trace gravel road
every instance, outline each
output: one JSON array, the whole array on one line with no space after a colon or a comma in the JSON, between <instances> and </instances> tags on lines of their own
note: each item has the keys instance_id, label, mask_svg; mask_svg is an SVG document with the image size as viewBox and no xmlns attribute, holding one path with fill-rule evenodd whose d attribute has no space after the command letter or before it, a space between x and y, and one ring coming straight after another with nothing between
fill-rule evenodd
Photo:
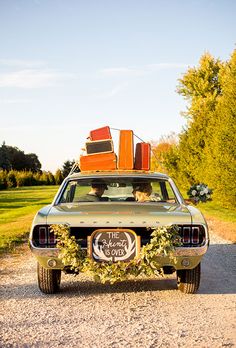
<instances>
[{"instance_id":1,"label":"gravel road","mask_svg":"<svg viewBox=\"0 0 236 348\"><path fill-rule=\"evenodd\" d=\"M236 347L236 245L212 235L210 248L202 263L202 280L198 294L192 295L185 295L176 290L176 282L174 274L164 279L160 278L148 280L144 279L124 282L116 285L103 285L94 283L88 276L82 275L75 277L71 275L62 275L62 293L55 295L44 295L37 289L36 268L36 263L27 247L23 248L20 254L0 259L0 347L66 347L94 347L104 348L133 347L151 348L158 347Z\"/></svg>"}]
</instances>

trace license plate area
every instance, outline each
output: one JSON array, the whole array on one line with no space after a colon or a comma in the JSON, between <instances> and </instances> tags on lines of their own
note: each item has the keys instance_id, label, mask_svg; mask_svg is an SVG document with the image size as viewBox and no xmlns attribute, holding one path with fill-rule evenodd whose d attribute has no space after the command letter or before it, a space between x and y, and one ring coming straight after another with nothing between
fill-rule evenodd
<instances>
[{"instance_id":1,"label":"license plate area","mask_svg":"<svg viewBox=\"0 0 236 348\"><path fill-rule=\"evenodd\" d=\"M99 229L94 231L90 237L90 243L89 241L90 249L90 256L94 261L101 262L116 262L120 261L127 262L133 259L137 256L140 250L140 237L136 235L134 231L127 229Z\"/></svg>"}]
</instances>

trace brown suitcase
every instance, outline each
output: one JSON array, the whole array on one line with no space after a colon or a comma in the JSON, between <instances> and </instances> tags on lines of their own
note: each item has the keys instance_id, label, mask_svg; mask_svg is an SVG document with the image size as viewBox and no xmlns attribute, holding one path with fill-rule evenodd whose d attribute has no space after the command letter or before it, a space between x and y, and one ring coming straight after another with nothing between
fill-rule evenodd
<instances>
[{"instance_id":1,"label":"brown suitcase","mask_svg":"<svg viewBox=\"0 0 236 348\"><path fill-rule=\"evenodd\" d=\"M118 168L121 169L132 170L134 166L133 141L133 131L131 130L120 130L119 149Z\"/></svg>"},{"instance_id":2,"label":"brown suitcase","mask_svg":"<svg viewBox=\"0 0 236 348\"><path fill-rule=\"evenodd\" d=\"M87 155L93 154L114 152L113 141L109 139L105 140L102 140L86 142L85 147L86 145L86 149Z\"/></svg>"},{"instance_id":3,"label":"brown suitcase","mask_svg":"<svg viewBox=\"0 0 236 348\"><path fill-rule=\"evenodd\" d=\"M151 152L151 148L150 144L142 142L136 144L135 157L135 161L134 168L138 170L146 170L146 171L150 170L150 164Z\"/></svg>"},{"instance_id":4,"label":"brown suitcase","mask_svg":"<svg viewBox=\"0 0 236 348\"><path fill-rule=\"evenodd\" d=\"M104 126L106 127L103 127L90 131L90 140L92 141L108 139L111 139L110 127L108 126Z\"/></svg>"},{"instance_id":5,"label":"brown suitcase","mask_svg":"<svg viewBox=\"0 0 236 348\"><path fill-rule=\"evenodd\" d=\"M117 162L115 153L114 152L112 153L107 153L95 154L83 156L80 157L80 170L82 171L95 170L115 170L117 166L116 163Z\"/></svg>"}]
</instances>

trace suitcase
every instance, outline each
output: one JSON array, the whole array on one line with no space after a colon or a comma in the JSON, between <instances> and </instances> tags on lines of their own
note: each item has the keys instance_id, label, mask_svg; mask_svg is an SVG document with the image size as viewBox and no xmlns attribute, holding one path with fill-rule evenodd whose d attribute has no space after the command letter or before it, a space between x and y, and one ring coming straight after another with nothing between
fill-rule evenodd
<instances>
[{"instance_id":1,"label":"suitcase","mask_svg":"<svg viewBox=\"0 0 236 348\"><path fill-rule=\"evenodd\" d=\"M141 170L146 170L146 171L150 170L151 149L151 148L150 144L142 142L136 144L135 156L135 160L134 169Z\"/></svg>"},{"instance_id":2,"label":"suitcase","mask_svg":"<svg viewBox=\"0 0 236 348\"><path fill-rule=\"evenodd\" d=\"M117 164L116 156L114 152L110 153L108 153L94 154L80 157L80 171L97 170L115 170L117 166L116 164Z\"/></svg>"},{"instance_id":3,"label":"suitcase","mask_svg":"<svg viewBox=\"0 0 236 348\"><path fill-rule=\"evenodd\" d=\"M111 139L110 127L108 126L104 126L106 127L103 127L90 131L90 140L92 141L108 139Z\"/></svg>"},{"instance_id":4,"label":"suitcase","mask_svg":"<svg viewBox=\"0 0 236 348\"><path fill-rule=\"evenodd\" d=\"M114 152L113 143L113 141L109 139L105 140L102 140L86 142L85 146L86 148L87 155L93 154L104 153Z\"/></svg>"},{"instance_id":5,"label":"suitcase","mask_svg":"<svg viewBox=\"0 0 236 348\"><path fill-rule=\"evenodd\" d=\"M133 131L131 130L120 130L119 149L118 168L119 169L133 170L134 163L133 136Z\"/></svg>"}]
</instances>

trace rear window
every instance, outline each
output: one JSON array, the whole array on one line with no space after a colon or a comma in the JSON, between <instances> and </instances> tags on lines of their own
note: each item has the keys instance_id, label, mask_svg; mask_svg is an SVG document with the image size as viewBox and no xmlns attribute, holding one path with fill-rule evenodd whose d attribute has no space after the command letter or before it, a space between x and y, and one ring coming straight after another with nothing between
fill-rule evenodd
<instances>
[{"instance_id":1,"label":"rear window","mask_svg":"<svg viewBox=\"0 0 236 348\"><path fill-rule=\"evenodd\" d=\"M129 178L108 178L100 179L93 178L95 179L81 179L69 181L66 186L60 198L59 203L93 202L134 202L138 203L142 202L153 203L164 202L175 203L177 202L175 194L168 180L153 179Z\"/></svg>"}]
</instances>

